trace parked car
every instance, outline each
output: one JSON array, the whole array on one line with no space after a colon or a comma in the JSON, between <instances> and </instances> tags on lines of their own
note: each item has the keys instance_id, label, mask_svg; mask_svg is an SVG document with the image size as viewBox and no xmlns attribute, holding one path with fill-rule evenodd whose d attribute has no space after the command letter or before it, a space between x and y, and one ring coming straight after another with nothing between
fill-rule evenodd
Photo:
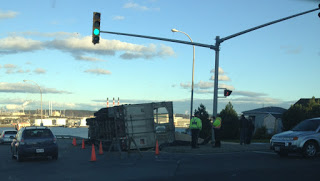
<instances>
[{"instance_id":1,"label":"parked car","mask_svg":"<svg viewBox=\"0 0 320 181\"><path fill-rule=\"evenodd\" d=\"M0 136L0 144L9 143L11 143L16 135L17 133L17 131L15 130L3 130Z\"/></svg>"},{"instance_id":2,"label":"parked car","mask_svg":"<svg viewBox=\"0 0 320 181\"><path fill-rule=\"evenodd\" d=\"M290 153L294 152L298 153L302 153L306 157L315 157L320 150L320 118L314 118L312 119L308 119L301 122L295 126L292 130L283 132L275 135L271 138L270 143L270 148L276 152L281 156L286 156Z\"/></svg>"},{"instance_id":3,"label":"parked car","mask_svg":"<svg viewBox=\"0 0 320 181\"><path fill-rule=\"evenodd\" d=\"M53 158L51 159L58 159L58 147L57 140L55 136L49 128L45 127L22 127L18 132L15 139L13 140L11 144L11 148L12 158L16 158L18 161L22 161L27 157L47 157L49 156Z\"/></svg>"}]
</instances>

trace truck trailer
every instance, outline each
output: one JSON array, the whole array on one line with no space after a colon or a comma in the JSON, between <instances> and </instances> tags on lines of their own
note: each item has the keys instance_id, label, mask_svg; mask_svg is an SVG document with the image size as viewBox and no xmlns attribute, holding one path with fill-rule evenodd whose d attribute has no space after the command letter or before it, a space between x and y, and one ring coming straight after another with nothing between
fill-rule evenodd
<instances>
[{"instance_id":1,"label":"truck trailer","mask_svg":"<svg viewBox=\"0 0 320 181\"><path fill-rule=\"evenodd\" d=\"M110 150L114 147L123 150L154 148L157 140L159 145L163 143L171 143L175 141L175 130L173 116L173 106L172 102L152 102L154 103L134 104L128 104L105 108L101 109L95 113L93 118L86 119L87 123L85 123L89 126L88 135L89 141L96 144L102 142L104 150L108 149Z\"/></svg>"}]
</instances>

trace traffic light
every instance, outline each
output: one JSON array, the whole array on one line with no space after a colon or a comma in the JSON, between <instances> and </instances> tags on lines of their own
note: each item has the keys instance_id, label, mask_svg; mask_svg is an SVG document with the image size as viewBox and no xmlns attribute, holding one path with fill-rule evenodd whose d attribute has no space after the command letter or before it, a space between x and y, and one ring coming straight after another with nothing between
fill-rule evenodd
<instances>
[{"instance_id":1,"label":"traffic light","mask_svg":"<svg viewBox=\"0 0 320 181\"><path fill-rule=\"evenodd\" d=\"M93 15L93 23L92 38L92 42L94 45L98 43L99 43L100 37L100 25L101 13L97 12L94 12Z\"/></svg>"},{"instance_id":2,"label":"traffic light","mask_svg":"<svg viewBox=\"0 0 320 181\"><path fill-rule=\"evenodd\" d=\"M224 92L224 96L230 96L232 92L231 90L225 89Z\"/></svg>"}]
</instances>

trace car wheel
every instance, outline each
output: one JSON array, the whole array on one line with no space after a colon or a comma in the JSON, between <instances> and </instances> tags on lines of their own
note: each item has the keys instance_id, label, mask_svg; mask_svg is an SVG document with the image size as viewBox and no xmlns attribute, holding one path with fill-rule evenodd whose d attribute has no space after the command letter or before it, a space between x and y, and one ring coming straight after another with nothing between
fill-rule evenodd
<instances>
[{"instance_id":1,"label":"car wheel","mask_svg":"<svg viewBox=\"0 0 320 181\"><path fill-rule=\"evenodd\" d=\"M315 157L317 152L317 145L312 141L310 141L306 143L305 144L303 148L303 155L308 158Z\"/></svg>"},{"instance_id":2,"label":"car wheel","mask_svg":"<svg viewBox=\"0 0 320 181\"><path fill-rule=\"evenodd\" d=\"M18 162L22 162L23 160L23 158L21 154L20 155L18 150L16 153L16 158Z\"/></svg>"}]
</instances>

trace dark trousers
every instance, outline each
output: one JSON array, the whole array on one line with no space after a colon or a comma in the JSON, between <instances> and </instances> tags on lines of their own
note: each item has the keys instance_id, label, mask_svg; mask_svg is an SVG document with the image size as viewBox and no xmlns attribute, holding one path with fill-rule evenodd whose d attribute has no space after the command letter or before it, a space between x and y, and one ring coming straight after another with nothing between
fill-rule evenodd
<instances>
[{"instance_id":1,"label":"dark trousers","mask_svg":"<svg viewBox=\"0 0 320 181\"><path fill-rule=\"evenodd\" d=\"M192 148L196 148L198 145L198 139L200 131L199 129L191 129L192 138L191 145Z\"/></svg>"},{"instance_id":2,"label":"dark trousers","mask_svg":"<svg viewBox=\"0 0 320 181\"><path fill-rule=\"evenodd\" d=\"M251 142L253 131L249 129L247 135L248 133L246 140L246 144L250 144Z\"/></svg>"},{"instance_id":3,"label":"dark trousers","mask_svg":"<svg viewBox=\"0 0 320 181\"><path fill-rule=\"evenodd\" d=\"M248 133L246 132L248 132L248 128L241 128L240 133L240 144L246 144L247 137Z\"/></svg>"},{"instance_id":4,"label":"dark trousers","mask_svg":"<svg viewBox=\"0 0 320 181\"><path fill-rule=\"evenodd\" d=\"M214 128L215 142L215 147L220 147L221 146L221 142L220 129L216 129Z\"/></svg>"}]
</instances>

